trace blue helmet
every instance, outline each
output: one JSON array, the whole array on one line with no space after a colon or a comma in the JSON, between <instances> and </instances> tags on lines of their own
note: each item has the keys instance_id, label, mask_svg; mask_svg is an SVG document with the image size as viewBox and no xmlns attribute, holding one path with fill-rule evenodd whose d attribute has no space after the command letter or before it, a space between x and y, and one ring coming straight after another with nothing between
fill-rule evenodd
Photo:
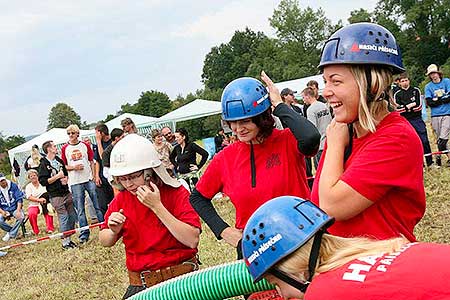
<instances>
[{"instance_id":1,"label":"blue helmet","mask_svg":"<svg viewBox=\"0 0 450 300\"><path fill-rule=\"evenodd\" d=\"M384 65L392 68L394 75L405 71L402 61L402 57L400 49L396 42L395 38L389 30L379 25L371 23L356 23L344 27L335 32L325 43L322 52L319 67L321 70L324 66L336 64L373 64Z\"/></svg>"},{"instance_id":2,"label":"blue helmet","mask_svg":"<svg viewBox=\"0 0 450 300\"><path fill-rule=\"evenodd\" d=\"M249 118L260 114L267 110L271 105L267 90L259 80L248 77L243 77L234 80L227 85L224 90L221 97L222 109L222 118L226 121L234 121Z\"/></svg>"},{"instance_id":3,"label":"blue helmet","mask_svg":"<svg viewBox=\"0 0 450 300\"><path fill-rule=\"evenodd\" d=\"M294 196L282 196L273 199L267 202L257 209L250 218L243 232L242 249L244 259L250 273L255 282L261 279L266 272L281 260L301 247L319 231L328 227L334 222L333 218L329 216L319 208L311 202Z\"/></svg>"}]
</instances>

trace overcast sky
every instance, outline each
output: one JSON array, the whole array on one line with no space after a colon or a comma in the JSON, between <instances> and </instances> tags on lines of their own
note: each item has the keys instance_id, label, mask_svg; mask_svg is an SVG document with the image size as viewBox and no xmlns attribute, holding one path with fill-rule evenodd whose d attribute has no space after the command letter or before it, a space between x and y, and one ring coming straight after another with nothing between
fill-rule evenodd
<instances>
[{"instance_id":1,"label":"overcast sky","mask_svg":"<svg viewBox=\"0 0 450 300\"><path fill-rule=\"evenodd\" d=\"M47 118L50 110L57 102L66 102L81 116L82 121L94 122L105 118L107 114L115 114L125 102L135 103L142 91L153 89L167 93L173 99L179 94L185 95L202 87L201 76L204 58L213 46L228 42L235 30L243 30L246 26L255 31L262 31L269 35L274 35L268 20L279 3L274 0L220 0L208 1L144 0L140 1L104 0L53 1L48 0L30 1L12 1L0 0L0 39L2 46L0 50L0 131L6 136L16 134L25 136L44 132L48 122ZM301 6L322 7L327 17L335 23L341 18L345 23L351 11L359 8L359 1L347 1L309 0L300 2ZM363 1L365 9L372 11L377 0Z\"/></svg>"}]
</instances>

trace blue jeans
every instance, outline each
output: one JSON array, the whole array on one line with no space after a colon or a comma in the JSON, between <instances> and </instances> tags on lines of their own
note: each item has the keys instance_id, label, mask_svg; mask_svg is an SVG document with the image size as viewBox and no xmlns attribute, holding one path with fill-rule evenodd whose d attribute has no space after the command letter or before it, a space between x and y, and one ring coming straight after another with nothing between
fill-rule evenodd
<instances>
[{"instance_id":1,"label":"blue jeans","mask_svg":"<svg viewBox=\"0 0 450 300\"><path fill-rule=\"evenodd\" d=\"M59 221L59 231L63 232L74 229L77 218L74 208L72 195L69 193L65 194L67 195L55 197L50 197L50 202L54 208L57 214Z\"/></svg>"},{"instance_id":2,"label":"blue jeans","mask_svg":"<svg viewBox=\"0 0 450 300\"><path fill-rule=\"evenodd\" d=\"M86 217L85 206L85 192L87 191L92 202L96 212L97 218L102 223L104 219L98 204L97 196L96 191L96 187L95 183L90 179L88 182L71 185L71 188L74 201L75 208L78 216L78 221L81 228L88 225ZM90 231L88 229L81 231L79 238L81 240L89 240Z\"/></svg>"},{"instance_id":3,"label":"blue jeans","mask_svg":"<svg viewBox=\"0 0 450 300\"><path fill-rule=\"evenodd\" d=\"M14 216L14 212L9 212L11 216L11 218L16 218L16 221L14 225L12 226L9 225L6 221L5 217L2 216L4 215L0 215L0 228L5 231L8 232L11 238L15 238L16 237L21 224L22 224L24 216L23 210L20 210L21 215L19 219Z\"/></svg>"}]
</instances>

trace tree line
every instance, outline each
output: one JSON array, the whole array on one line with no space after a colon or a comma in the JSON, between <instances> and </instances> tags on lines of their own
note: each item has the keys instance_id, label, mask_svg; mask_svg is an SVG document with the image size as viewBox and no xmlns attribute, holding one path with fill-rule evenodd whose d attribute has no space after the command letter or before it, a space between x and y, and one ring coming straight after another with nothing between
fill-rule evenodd
<instances>
[{"instance_id":1,"label":"tree line","mask_svg":"<svg viewBox=\"0 0 450 300\"><path fill-rule=\"evenodd\" d=\"M101 121L106 122L123 113L133 113L155 117L159 117L198 98L209 100L220 101L222 90L230 81L243 76L259 77L261 70L265 70L275 82L285 81L318 74L317 66L319 62L321 49L327 38L335 31L343 26L343 21L339 21L334 25L321 8L315 10L310 7L302 7L298 0L282 0L268 19L275 32L275 37L270 37L262 32L255 32L250 27L242 31L236 31L229 41L213 47L205 58L201 77L204 88L189 93L185 96L179 95L174 99L170 99L166 93L155 90L142 92L139 98L131 103L126 102L117 113L109 114ZM430 63L439 64L447 77L450 73L450 0L379 0L373 12L362 8L353 10L347 19L348 23L367 22L377 23L389 29L394 35L401 48L404 64L409 74L412 85L423 87L429 81L424 72ZM71 124L78 124L82 129L90 127L71 107L64 103L58 103L50 110L47 129L58 127L64 128ZM213 136L220 125L220 116L211 116L204 119L180 122L176 127L184 127L189 131L192 138L196 139ZM5 139L0 135L0 143Z\"/></svg>"}]
</instances>

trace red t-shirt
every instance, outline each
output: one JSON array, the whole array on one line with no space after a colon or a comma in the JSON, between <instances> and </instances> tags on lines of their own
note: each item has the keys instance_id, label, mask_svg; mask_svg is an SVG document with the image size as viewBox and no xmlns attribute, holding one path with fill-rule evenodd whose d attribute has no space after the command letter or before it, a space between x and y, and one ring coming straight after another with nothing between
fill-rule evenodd
<instances>
[{"instance_id":1,"label":"red t-shirt","mask_svg":"<svg viewBox=\"0 0 450 300\"><path fill-rule=\"evenodd\" d=\"M197 249L192 249L179 242L153 212L152 210L141 203L136 196L125 190L117 195L111 202L105 215L105 222L101 229L108 228L107 223L112 212L116 212L123 208L126 219L120 235L123 239L126 255L126 263L128 270L139 272L145 270L154 270L178 264L191 258L197 253ZM179 220L198 228L201 228L199 217L189 203L189 193L184 187L174 188L164 185L159 187L161 198L161 202L172 215Z\"/></svg>"},{"instance_id":2,"label":"red t-shirt","mask_svg":"<svg viewBox=\"0 0 450 300\"><path fill-rule=\"evenodd\" d=\"M256 187L252 187L250 156L250 145L242 142L235 142L216 154L196 186L197 190L205 197L211 199L218 191L227 194L236 209L236 228L243 229L252 213L263 204L274 197L286 195L292 195L309 199L310 193L307 184L304 157L297 148L297 141L289 129L280 130L274 129L272 134L261 144L253 144L256 169Z\"/></svg>"},{"instance_id":3,"label":"red t-shirt","mask_svg":"<svg viewBox=\"0 0 450 300\"><path fill-rule=\"evenodd\" d=\"M397 113L391 113L382 120L375 133L370 133L363 137L353 139L353 146L352 153L344 166L344 172L339 179L346 183L359 193L374 203L362 212L349 220L336 222L329 230L331 234L344 237L367 236L379 239L386 239L403 235L411 241L416 241L413 231L415 226L423 216L425 209L425 196L423 178L423 148L417 133L406 120ZM320 206L318 187L324 159L326 155L327 147L325 147L318 169L311 196L313 202Z\"/></svg>"},{"instance_id":4,"label":"red t-shirt","mask_svg":"<svg viewBox=\"0 0 450 300\"><path fill-rule=\"evenodd\" d=\"M423 243L412 243L405 245L402 249L395 253L357 259L350 262L337 269L317 275L309 286L305 294L304 300L341 299L350 300L373 299L381 300L386 299L404 300L425 299L450 299L449 279L450 275L450 245Z\"/></svg>"}]
</instances>

